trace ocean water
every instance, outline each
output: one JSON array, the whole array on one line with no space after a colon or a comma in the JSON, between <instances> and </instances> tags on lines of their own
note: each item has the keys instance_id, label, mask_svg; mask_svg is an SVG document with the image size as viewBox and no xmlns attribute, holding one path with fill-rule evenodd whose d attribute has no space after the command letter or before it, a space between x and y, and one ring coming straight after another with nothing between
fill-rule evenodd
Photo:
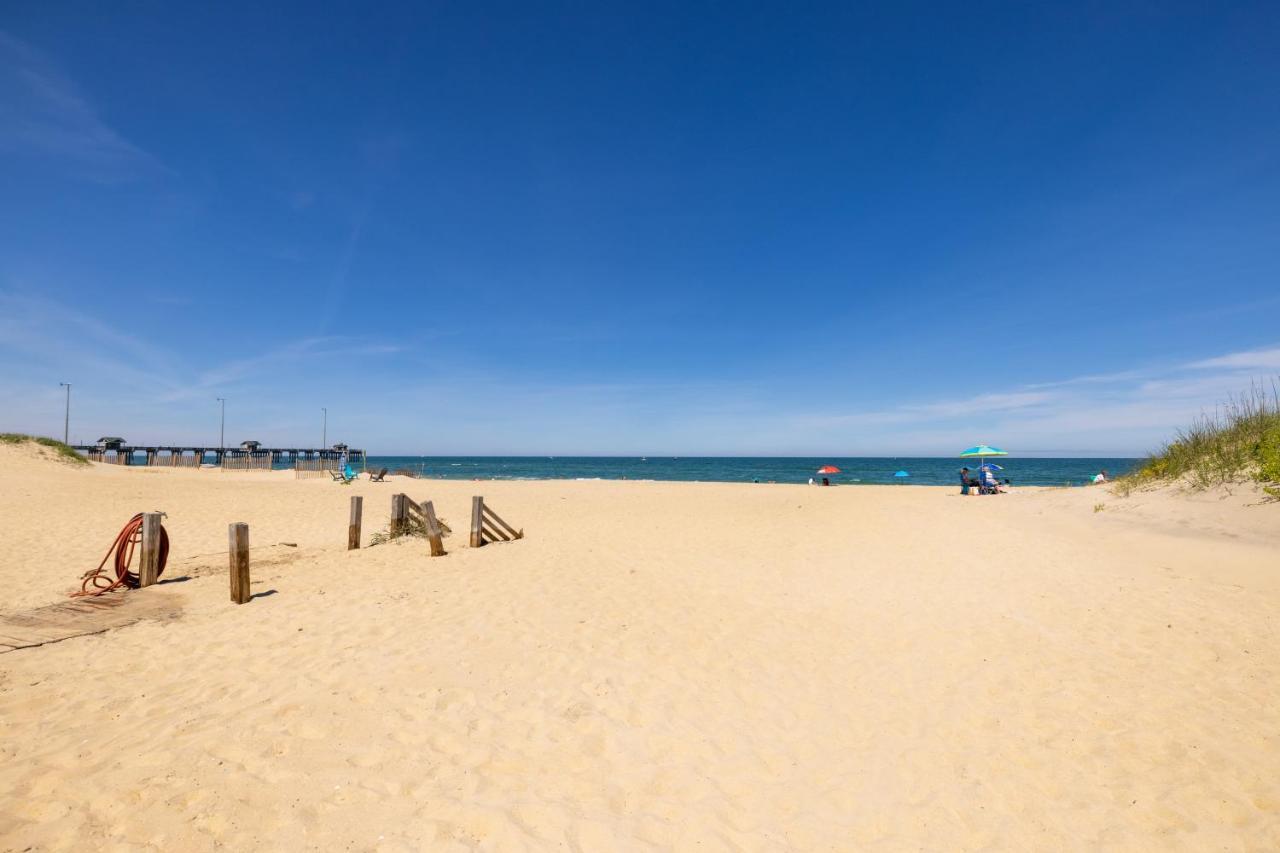
<instances>
[{"instance_id":1,"label":"ocean water","mask_svg":"<svg viewBox=\"0 0 1280 853\"><path fill-rule=\"evenodd\" d=\"M467 480L480 479L617 479L673 481L806 483L811 476L818 480L817 468L830 464L842 469L840 474L828 475L833 485L882 484L958 485L958 471L963 464L976 469L976 460L932 457L907 458L869 457L657 457L461 457L369 456L367 468L405 469L427 477ZM1115 476L1132 469L1142 460L1127 458L1025 458L1007 457L992 461L1004 467L998 476L1010 479L1014 485L1083 485L1102 469ZM909 477L894 477L897 471L906 471Z\"/></svg>"}]
</instances>

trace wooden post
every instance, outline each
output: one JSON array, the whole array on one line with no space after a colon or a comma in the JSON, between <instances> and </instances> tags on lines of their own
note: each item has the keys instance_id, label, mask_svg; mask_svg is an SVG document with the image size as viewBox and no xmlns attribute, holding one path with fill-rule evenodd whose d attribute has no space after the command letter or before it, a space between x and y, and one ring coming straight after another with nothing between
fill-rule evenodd
<instances>
[{"instance_id":1,"label":"wooden post","mask_svg":"<svg viewBox=\"0 0 1280 853\"><path fill-rule=\"evenodd\" d=\"M231 523L229 527L230 596L231 601L238 604L247 603L250 599L249 531L247 523Z\"/></svg>"},{"instance_id":2,"label":"wooden post","mask_svg":"<svg viewBox=\"0 0 1280 853\"><path fill-rule=\"evenodd\" d=\"M350 508L348 538L348 550L358 549L360 545L362 514L362 496L352 496L350 500Z\"/></svg>"},{"instance_id":3,"label":"wooden post","mask_svg":"<svg viewBox=\"0 0 1280 853\"><path fill-rule=\"evenodd\" d=\"M484 545L483 532L483 496L473 496L470 542L470 547L480 547Z\"/></svg>"},{"instance_id":4,"label":"wooden post","mask_svg":"<svg viewBox=\"0 0 1280 853\"><path fill-rule=\"evenodd\" d=\"M403 534L406 514L405 505L406 496L403 494L393 494L391 500L391 516L389 526L389 532L390 538L397 538Z\"/></svg>"},{"instance_id":5,"label":"wooden post","mask_svg":"<svg viewBox=\"0 0 1280 853\"><path fill-rule=\"evenodd\" d=\"M161 533L161 514L157 512L143 514L140 562L138 571L139 587L145 587L155 584L158 580Z\"/></svg>"},{"instance_id":6,"label":"wooden post","mask_svg":"<svg viewBox=\"0 0 1280 853\"><path fill-rule=\"evenodd\" d=\"M433 557L445 555L445 551L443 547L441 530L436 518L432 502L427 500L421 506L425 526L430 545L430 552Z\"/></svg>"}]
</instances>

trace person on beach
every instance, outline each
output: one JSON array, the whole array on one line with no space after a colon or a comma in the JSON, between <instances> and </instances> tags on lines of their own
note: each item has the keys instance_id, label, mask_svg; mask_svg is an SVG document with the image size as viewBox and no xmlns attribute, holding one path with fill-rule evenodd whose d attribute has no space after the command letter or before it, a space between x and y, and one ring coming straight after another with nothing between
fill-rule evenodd
<instances>
[{"instance_id":1,"label":"person on beach","mask_svg":"<svg viewBox=\"0 0 1280 853\"><path fill-rule=\"evenodd\" d=\"M822 486L829 486L831 485L829 479L829 478L824 476L821 481Z\"/></svg>"},{"instance_id":2,"label":"person on beach","mask_svg":"<svg viewBox=\"0 0 1280 853\"><path fill-rule=\"evenodd\" d=\"M992 469L984 466L980 470L981 488L983 494L998 494L998 484Z\"/></svg>"},{"instance_id":3,"label":"person on beach","mask_svg":"<svg viewBox=\"0 0 1280 853\"><path fill-rule=\"evenodd\" d=\"M962 487L962 494L966 495L970 493L970 489L980 485L978 481L970 476L970 470L967 466L961 468L959 474Z\"/></svg>"},{"instance_id":4,"label":"person on beach","mask_svg":"<svg viewBox=\"0 0 1280 853\"><path fill-rule=\"evenodd\" d=\"M1107 482L1107 473L1105 469L1102 469L1098 474L1094 476L1092 482L1095 484L1099 484Z\"/></svg>"}]
</instances>

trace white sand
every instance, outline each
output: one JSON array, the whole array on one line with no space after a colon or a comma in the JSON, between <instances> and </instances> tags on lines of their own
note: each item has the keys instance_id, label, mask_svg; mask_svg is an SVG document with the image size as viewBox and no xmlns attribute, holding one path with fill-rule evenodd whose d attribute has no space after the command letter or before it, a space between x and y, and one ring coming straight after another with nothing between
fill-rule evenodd
<instances>
[{"instance_id":1,"label":"white sand","mask_svg":"<svg viewBox=\"0 0 1280 853\"><path fill-rule=\"evenodd\" d=\"M36 458L30 449L0 448L3 610L10 617L61 600L133 512L163 508L174 548L165 584L131 594L180 614L0 655L0 850L164 849L541 850L1276 850L1280 842L1280 506L1160 493L1121 499L1101 489L1027 490L996 498L962 498L951 489L595 482L396 482L347 486L282 474L73 467ZM455 528L446 557L431 560L421 539L345 552L348 495L365 494L365 537L385 524L393 491L433 501ZM226 526L234 520L251 524L255 600L241 607L227 602ZM517 543L467 549L468 498L477 492L529 536Z\"/></svg>"}]
</instances>

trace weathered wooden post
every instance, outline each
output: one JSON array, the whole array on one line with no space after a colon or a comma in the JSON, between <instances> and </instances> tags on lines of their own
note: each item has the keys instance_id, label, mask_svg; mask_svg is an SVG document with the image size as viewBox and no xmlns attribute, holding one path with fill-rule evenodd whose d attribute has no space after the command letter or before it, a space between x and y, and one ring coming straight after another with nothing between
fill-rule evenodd
<instances>
[{"instance_id":1,"label":"weathered wooden post","mask_svg":"<svg viewBox=\"0 0 1280 853\"><path fill-rule=\"evenodd\" d=\"M350 500L350 509L348 535L348 550L358 549L360 545L362 514L362 496L352 496Z\"/></svg>"},{"instance_id":2,"label":"weathered wooden post","mask_svg":"<svg viewBox=\"0 0 1280 853\"><path fill-rule=\"evenodd\" d=\"M470 547L480 547L484 545L483 532L483 496L473 496L470 542Z\"/></svg>"},{"instance_id":3,"label":"weathered wooden post","mask_svg":"<svg viewBox=\"0 0 1280 853\"><path fill-rule=\"evenodd\" d=\"M143 514L140 562L138 571L139 587L145 587L155 584L158 580L161 533L161 514L157 512Z\"/></svg>"},{"instance_id":4,"label":"weathered wooden post","mask_svg":"<svg viewBox=\"0 0 1280 853\"><path fill-rule=\"evenodd\" d=\"M421 504L422 513L427 536L429 540L431 557L443 556L445 552L442 542L442 533L431 501L427 501Z\"/></svg>"},{"instance_id":5,"label":"weathered wooden post","mask_svg":"<svg viewBox=\"0 0 1280 853\"><path fill-rule=\"evenodd\" d=\"M232 602L239 604L247 603L250 599L249 533L249 529L247 523L231 523L229 529L230 597Z\"/></svg>"},{"instance_id":6,"label":"weathered wooden post","mask_svg":"<svg viewBox=\"0 0 1280 853\"><path fill-rule=\"evenodd\" d=\"M389 534L390 538L396 538L404 534L406 511L405 505L406 501L406 497L403 493L393 494L391 500L391 516L389 526Z\"/></svg>"}]
</instances>

